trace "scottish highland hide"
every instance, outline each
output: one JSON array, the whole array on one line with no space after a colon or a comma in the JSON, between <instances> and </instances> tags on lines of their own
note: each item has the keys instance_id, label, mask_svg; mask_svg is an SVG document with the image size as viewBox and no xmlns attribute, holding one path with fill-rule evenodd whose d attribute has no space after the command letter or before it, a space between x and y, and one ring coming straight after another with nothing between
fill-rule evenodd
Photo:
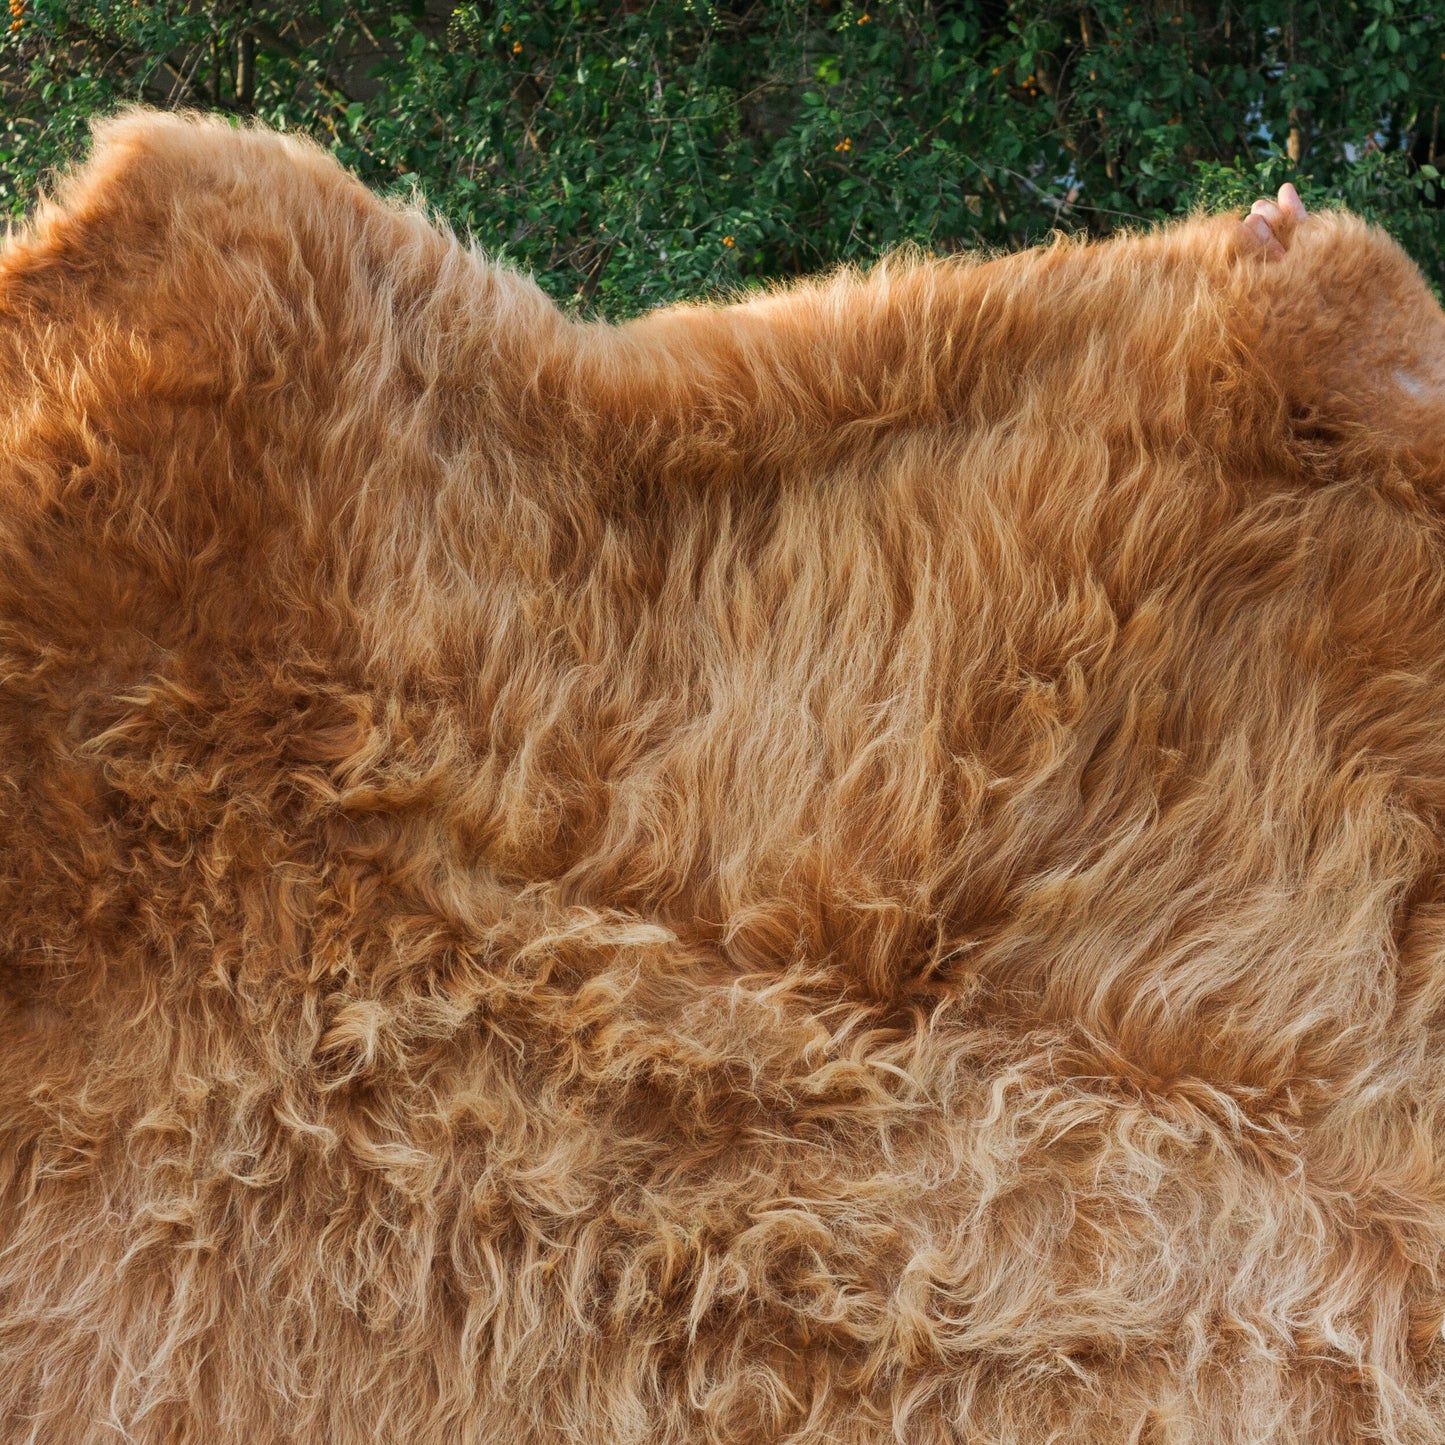
<instances>
[{"instance_id":1,"label":"scottish highland hide","mask_svg":"<svg viewBox=\"0 0 1445 1445\"><path fill-rule=\"evenodd\" d=\"M268 133L136 113L103 125L91 156L0 255L0 1441L164 1445L751 1445L1047 1445L1430 1445L1445 1430L1445 316L1397 246L1349 215L1310 217L1273 261L1234 216L984 262L901 260L724 306L675 307L618 327L566 319L534 284L364 189L315 148Z\"/></svg>"}]
</instances>

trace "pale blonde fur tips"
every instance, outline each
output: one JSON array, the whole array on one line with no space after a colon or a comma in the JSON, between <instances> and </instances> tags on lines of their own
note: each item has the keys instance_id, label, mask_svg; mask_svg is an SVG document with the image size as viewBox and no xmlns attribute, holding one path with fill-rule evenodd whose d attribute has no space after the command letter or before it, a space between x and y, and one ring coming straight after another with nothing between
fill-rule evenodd
<instances>
[{"instance_id":1,"label":"pale blonde fur tips","mask_svg":"<svg viewBox=\"0 0 1445 1445\"><path fill-rule=\"evenodd\" d=\"M561 1445L1048 1445L1432 1445L1445 1435L1445 316L1387 237L1342 214L1303 220L1276 257L1233 216L976 264L902 259L727 305L674 308L618 328L567 321L531 282L472 253L418 213L382 205L310 145L218 124L133 113L99 127L93 155L0 251L0 1441L5 1445Z\"/></svg>"}]
</instances>

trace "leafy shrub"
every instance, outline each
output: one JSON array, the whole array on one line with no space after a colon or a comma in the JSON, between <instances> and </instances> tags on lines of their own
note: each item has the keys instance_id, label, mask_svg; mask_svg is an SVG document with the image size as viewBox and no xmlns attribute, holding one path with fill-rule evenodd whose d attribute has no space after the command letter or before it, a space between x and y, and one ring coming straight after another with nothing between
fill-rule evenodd
<instances>
[{"instance_id":1,"label":"leafy shrub","mask_svg":"<svg viewBox=\"0 0 1445 1445\"><path fill-rule=\"evenodd\" d=\"M1392 1L1074 4L1061 0L765 0L727 10L703 0L472 0L455 8L280 0L218 0L207 6L163 0L10 0L12 23L0 46L0 208L23 209L48 169L81 147L89 115L129 99L255 115L276 126L309 132L380 189L421 192L445 216L494 252L531 268L562 302L621 315L656 303L878 254L904 242L941 250L1027 245L1056 227L1098 234L1187 209L1271 192L1288 177L1312 204L1345 203L1390 226L1438 286L1445 278L1445 223L1437 171L1445 45L1434 13Z\"/></svg>"}]
</instances>

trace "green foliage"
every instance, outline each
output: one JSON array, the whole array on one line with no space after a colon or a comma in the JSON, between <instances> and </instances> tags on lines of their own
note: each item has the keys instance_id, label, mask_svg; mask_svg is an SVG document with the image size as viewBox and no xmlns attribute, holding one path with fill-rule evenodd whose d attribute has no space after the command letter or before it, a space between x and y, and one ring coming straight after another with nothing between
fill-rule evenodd
<instances>
[{"instance_id":1,"label":"green foliage","mask_svg":"<svg viewBox=\"0 0 1445 1445\"><path fill-rule=\"evenodd\" d=\"M427 0L393 9L353 0L10 0L13 25L0 44L0 208L23 209L48 168L78 151L88 115L126 100L223 110L312 134L377 187L404 193L414 188L490 251L531 267L560 300L614 314L915 243L936 250L1027 245L1056 228L1099 234L1204 204L1244 201L1293 179L1309 204L1345 203L1390 226L1438 286L1445 278L1445 220L1438 172L1445 47L1434 13L1395 1L1076 4L1060 0L763 0L731 10L700 0L480 0L438 10Z\"/></svg>"}]
</instances>

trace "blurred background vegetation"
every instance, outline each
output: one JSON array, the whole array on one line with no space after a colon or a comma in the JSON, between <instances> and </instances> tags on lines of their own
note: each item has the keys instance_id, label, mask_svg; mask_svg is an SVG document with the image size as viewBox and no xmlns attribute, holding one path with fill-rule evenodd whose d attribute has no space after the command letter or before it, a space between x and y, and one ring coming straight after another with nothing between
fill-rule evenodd
<instances>
[{"instance_id":1,"label":"blurred background vegetation","mask_svg":"<svg viewBox=\"0 0 1445 1445\"><path fill-rule=\"evenodd\" d=\"M412 0L399 6L331 0L12 0L0 48L0 211L23 212L52 168L84 150L87 118L127 101L226 112L312 135L379 190L422 193L437 210L487 249L531 269L562 303L616 317L659 303L874 255L908 241L936 251L1025 246L1056 228L1098 235L1200 205L1247 200L1293 178L1309 204L1344 203L1389 226L1439 288L1445 280L1445 213L1438 172L1445 79L1445 12L1386 0L1080 3L1070 0L574 0Z\"/></svg>"}]
</instances>

